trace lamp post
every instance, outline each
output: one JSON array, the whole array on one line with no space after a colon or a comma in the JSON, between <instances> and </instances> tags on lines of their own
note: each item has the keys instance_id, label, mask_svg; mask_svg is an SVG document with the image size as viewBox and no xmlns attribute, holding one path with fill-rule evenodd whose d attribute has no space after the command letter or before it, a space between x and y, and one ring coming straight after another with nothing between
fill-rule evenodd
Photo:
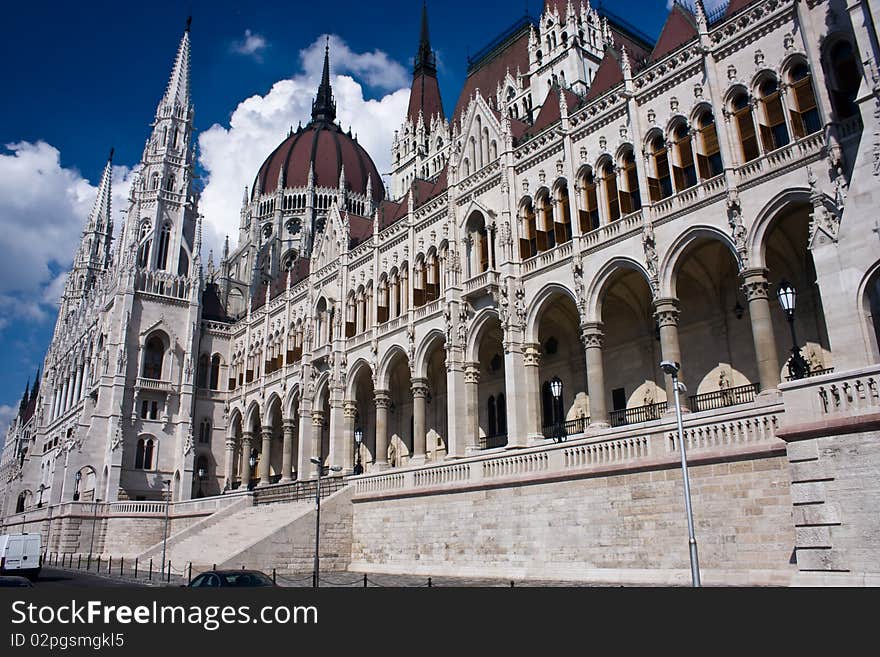
<instances>
[{"instance_id":1,"label":"lamp post","mask_svg":"<svg viewBox=\"0 0 880 657\"><path fill-rule=\"evenodd\" d=\"M81 470L75 473L75 487L73 495L73 501L79 501L80 497L79 488L82 476Z\"/></svg>"},{"instance_id":2,"label":"lamp post","mask_svg":"<svg viewBox=\"0 0 880 657\"><path fill-rule=\"evenodd\" d=\"M661 369L672 378L677 426L680 452L688 530L690 562L693 587L701 587L700 578L697 545L695 535L688 474L687 461L679 394L684 385L678 381L677 374L680 369L679 363L665 360L660 363Z\"/></svg>"},{"instance_id":3,"label":"lamp post","mask_svg":"<svg viewBox=\"0 0 880 657\"><path fill-rule=\"evenodd\" d=\"M199 482L198 495L199 498L204 497L203 489L202 486L203 482L206 477L206 471L204 467L199 467L197 471L197 477Z\"/></svg>"},{"instance_id":4,"label":"lamp post","mask_svg":"<svg viewBox=\"0 0 880 657\"><path fill-rule=\"evenodd\" d=\"M170 479L163 481L163 485L166 487L165 494L165 517L163 533L162 564L162 568L161 572L165 572L166 549L167 545L168 527L169 521L170 489Z\"/></svg>"},{"instance_id":5,"label":"lamp post","mask_svg":"<svg viewBox=\"0 0 880 657\"><path fill-rule=\"evenodd\" d=\"M560 443L566 440L566 436L560 411L563 382L557 375L549 382L551 392L553 399L553 416L554 420L553 433L553 438L555 442Z\"/></svg>"},{"instance_id":6,"label":"lamp post","mask_svg":"<svg viewBox=\"0 0 880 657\"><path fill-rule=\"evenodd\" d=\"M256 456L256 449L252 450L248 460L249 465L250 469L250 479L248 485L248 490L252 489L254 485L254 469L257 461Z\"/></svg>"},{"instance_id":7,"label":"lamp post","mask_svg":"<svg viewBox=\"0 0 880 657\"><path fill-rule=\"evenodd\" d=\"M41 508L42 506L42 497L44 492L46 488L45 484L41 483L38 490L39 490L39 498L37 508Z\"/></svg>"},{"instance_id":8,"label":"lamp post","mask_svg":"<svg viewBox=\"0 0 880 657\"><path fill-rule=\"evenodd\" d=\"M320 491L321 479L323 472L323 466L322 459L318 457L311 457L310 461L318 467L318 473L316 487L316 516L315 539L314 568L313 566L313 588L319 587L319 554L320 532ZM333 466L329 469L334 472L339 472L342 468L339 466Z\"/></svg>"},{"instance_id":9,"label":"lamp post","mask_svg":"<svg viewBox=\"0 0 880 657\"><path fill-rule=\"evenodd\" d=\"M101 502L100 498L95 498L94 503L94 507L92 528L90 544L89 555L89 560L93 552L95 532L96 525L97 519L96 520L98 505Z\"/></svg>"},{"instance_id":10,"label":"lamp post","mask_svg":"<svg viewBox=\"0 0 880 657\"><path fill-rule=\"evenodd\" d=\"M810 373L809 363L803 357L797 342L794 324L794 316L797 297L797 293L795 289L786 279L782 279L778 285L777 296L780 305L785 313L790 326L791 336L792 342L791 357L788 364L788 370L791 379L799 379L807 377Z\"/></svg>"},{"instance_id":11,"label":"lamp post","mask_svg":"<svg viewBox=\"0 0 880 657\"><path fill-rule=\"evenodd\" d=\"M358 475L363 474L363 468L361 454L361 447L363 440L363 430L359 427L357 427L354 432L354 436L356 449L356 463L352 474Z\"/></svg>"}]
</instances>

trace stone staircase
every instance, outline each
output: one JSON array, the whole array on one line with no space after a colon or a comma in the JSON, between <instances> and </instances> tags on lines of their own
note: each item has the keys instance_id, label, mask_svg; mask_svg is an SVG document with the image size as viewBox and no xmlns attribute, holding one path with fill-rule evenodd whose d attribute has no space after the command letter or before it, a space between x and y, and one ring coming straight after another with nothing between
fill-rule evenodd
<instances>
[{"instance_id":1,"label":"stone staircase","mask_svg":"<svg viewBox=\"0 0 880 657\"><path fill-rule=\"evenodd\" d=\"M192 562L193 573L212 568L254 568L269 571L275 567L280 572L310 572L313 554L315 513L314 501L295 501L246 506L231 513L220 514L168 539L166 558L171 561L173 571L179 571ZM345 488L323 499L321 523L322 539L322 558L338 561L344 570L350 561L351 527L351 490ZM151 558L155 563L161 560L163 544L159 543L140 555L141 563Z\"/></svg>"}]
</instances>

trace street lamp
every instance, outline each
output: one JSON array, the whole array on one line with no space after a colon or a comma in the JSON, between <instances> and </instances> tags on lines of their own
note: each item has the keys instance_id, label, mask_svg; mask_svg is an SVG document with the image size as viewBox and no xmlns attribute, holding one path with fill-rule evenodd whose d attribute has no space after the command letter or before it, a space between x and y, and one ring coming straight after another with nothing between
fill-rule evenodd
<instances>
[{"instance_id":1,"label":"street lamp","mask_svg":"<svg viewBox=\"0 0 880 657\"><path fill-rule=\"evenodd\" d=\"M37 508L41 508L42 506L42 497L44 492L47 487L43 484L41 483L38 490L39 490L39 498Z\"/></svg>"},{"instance_id":2,"label":"street lamp","mask_svg":"<svg viewBox=\"0 0 880 657\"><path fill-rule=\"evenodd\" d=\"M250 468L250 478L248 486L249 490L253 488L254 484L254 469L257 461L256 456L256 451L257 450L253 449L249 457L248 461Z\"/></svg>"},{"instance_id":3,"label":"street lamp","mask_svg":"<svg viewBox=\"0 0 880 657\"><path fill-rule=\"evenodd\" d=\"M560 443L566 439L566 435L564 429L560 410L563 385L562 379L555 375L549 383L550 388L553 399L553 415L554 419L553 438L555 442Z\"/></svg>"},{"instance_id":4,"label":"street lamp","mask_svg":"<svg viewBox=\"0 0 880 657\"><path fill-rule=\"evenodd\" d=\"M75 489L73 495L73 501L78 501L80 498L79 488L82 476L81 470L75 473Z\"/></svg>"},{"instance_id":5,"label":"street lamp","mask_svg":"<svg viewBox=\"0 0 880 657\"><path fill-rule=\"evenodd\" d=\"M321 479L323 472L323 466L322 459L318 457L311 457L310 461L317 466L318 472L316 487L316 516L315 539L314 568L313 566L313 588L319 587L319 551L320 529L320 489ZM339 472L342 468L339 466L331 466L330 470L334 472Z\"/></svg>"},{"instance_id":6,"label":"street lamp","mask_svg":"<svg viewBox=\"0 0 880 657\"><path fill-rule=\"evenodd\" d=\"M357 454L355 468L354 466L353 474L358 475L363 474L363 468L361 454L361 447L363 440L363 430L359 427L357 427L354 432L354 436Z\"/></svg>"},{"instance_id":7,"label":"street lamp","mask_svg":"<svg viewBox=\"0 0 880 657\"><path fill-rule=\"evenodd\" d=\"M684 389L684 384L680 383L677 377L680 367L679 363L665 360L660 363L661 370L672 378L677 425L681 462L688 529L690 560L692 579L692 586L700 587L700 579L697 546L695 535L690 493L686 451L679 395L680 389Z\"/></svg>"},{"instance_id":8,"label":"street lamp","mask_svg":"<svg viewBox=\"0 0 880 657\"><path fill-rule=\"evenodd\" d=\"M197 475L199 483L198 497L204 497L203 489L202 484L206 477L206 469L203 467L199 467L197 471Z\"/></svg>"},{"instance_id":9,"label":"street lamp","mask_svg":"<svg viewBox=\"0 0 880 657\"><path fill-rule=\"evenodd\" d=\"M165 519L163 533L162 564L162 568L161 572L164 573L165 569L166 551L167 543L169 518L170 492L170 486L171 482L169 478L168 480L163 480L163 484L166 488L165 493Z\"/></svg>"},{"instance_id":10,"label":"street lamp","mask_svg":"<svg viewBox=\"0 0 880 657\"><path fill-rule=\"evenodd\" d=\"M792 355L789 361L788 366L789 374L791 379L799 379L807 377L810 373L809 363L802 357L796 338L794 323L794 317L797 295L795 288L785 279L782 279L778 285L777 294L780 305L785 313L790 326L792 342Z\"/></svg>"}]
</instances>

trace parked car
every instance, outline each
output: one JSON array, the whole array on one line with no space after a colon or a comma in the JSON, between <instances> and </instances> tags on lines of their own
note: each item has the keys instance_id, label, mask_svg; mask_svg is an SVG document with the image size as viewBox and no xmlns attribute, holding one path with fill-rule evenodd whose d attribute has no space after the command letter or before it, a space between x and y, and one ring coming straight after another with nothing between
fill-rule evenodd
<instances>
[{"instance_id":1,"label":"parked car","mask_svg":"<svg viewBox=\"0 0 880 657\"><path fill-rule=\"evenodd\" d=\"M0 575L18 575L34 580L38 578L41 568L41 539L39 534L8 534L0 536Z\"/></svg>"},{"instance_id":2,"label":"parked car","mask_svg":"<svg viewBox=\"0 0 880 657\"><path fill-rule=\"evenodd\" d=\"M0 587L31 587L33 586L30 580L25 577L19 576L10 576L0 575Z\"/></svg>"},{"instance_id":3,"label":"parked car","mask_svg":"<svg viewBox=\"0 0 880 657\"><path fill-rule=\"evenodd\" d=\"M202 573L193 579L189 586L194 588L209 587L271 587L275 585L270 577L260 571L252 570L215 570Z\"/></svg>"}]
</instances>

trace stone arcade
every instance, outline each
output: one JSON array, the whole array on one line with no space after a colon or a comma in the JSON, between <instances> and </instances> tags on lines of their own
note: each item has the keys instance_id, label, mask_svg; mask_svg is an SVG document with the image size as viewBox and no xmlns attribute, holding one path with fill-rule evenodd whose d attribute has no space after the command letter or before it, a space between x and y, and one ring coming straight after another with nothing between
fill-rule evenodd
<instances>
[{"instance_id":1,"label":"stone arcade","mask_svg":"<svg viewBox=\"0 0 880 657\"><path fill-rule=\"evenodd\" d=\"M337 124L328 50L310 122L291 131L260 168L243 198L238 242L203 267L193 167L189 28L184 34L148 140L119 241L111 248L109 161L68 282L40 379L26 393L2 455L3 531L42 531L50 552L87 553L96 528L95 553L154 556L162 537L165 490L172 496L169 553L174 562L310 570L315 457L343 470L327 484L325 565L374 572L487 575L644 583L688 582L688 555L670 382L658 367L661 359L679 361L687 388L685 426L704 583L880 583L880 233L880 84L876 5L864 0L733 0L710 16L700 2L674 5L656 43L606 10L564 0L547 0L540 19L523 18L473 58L452 116L445 116L424 11L407 116L394 137L388 191L367 151ZM776 294L783 279L795 286L797 349ZM790 377L793 352L807 360L809 377Z\"/></svg>"}]
</instances>

